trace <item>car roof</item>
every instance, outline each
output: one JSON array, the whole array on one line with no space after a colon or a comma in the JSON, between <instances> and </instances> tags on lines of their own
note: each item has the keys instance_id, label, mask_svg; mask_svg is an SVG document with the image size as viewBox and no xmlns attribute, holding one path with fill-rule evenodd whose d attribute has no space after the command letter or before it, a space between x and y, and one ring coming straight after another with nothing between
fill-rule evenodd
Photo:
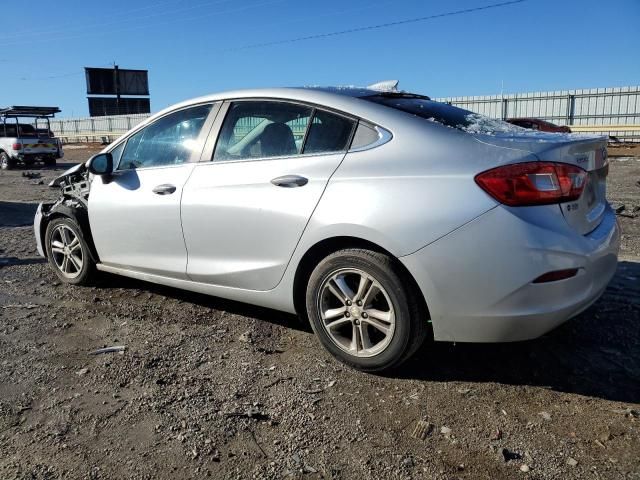
<instances>
[{"instance_id":1,"label":"car roof","mask_svg":"<svg viewBox=\"0 0 640 480\"><path fill-rule=\"evenodd\" d=\"M363 87L347 86L330 86L326 87L316 86L307 86L303 87L286 87L232 90L203 96L184 101L171 106L151 116L144 124L148 124L157 118L170 112L197 104L227 100L238 100L255 98L296 101L318 105L337 110L376 122L383 117L388 108L368 101L361 101L362 97L384 94L413 95L407 92L395 91L388 91Z\"/></svg>"}]
</instances>

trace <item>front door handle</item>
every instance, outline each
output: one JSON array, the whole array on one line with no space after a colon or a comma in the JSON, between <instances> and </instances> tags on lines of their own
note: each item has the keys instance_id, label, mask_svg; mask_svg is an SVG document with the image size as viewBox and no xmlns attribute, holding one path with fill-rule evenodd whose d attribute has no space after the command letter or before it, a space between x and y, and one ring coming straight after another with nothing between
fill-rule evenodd
<instances>
[{"instance_id":1,"label":"front door handle","mask_svg":"<svg viewBox=\"0 0 640 480\"><path fill-rule=\"evenodd\" d=\"M176 190L176 186L169 184L163 184L156 186L152 191L157 194L160 195L166 195L174 193Z\"/></svg>"},{"instance_id":2,"label":"front door handle","mask_svg":"<svg viewBox=\"0 0 640 480\"><path fill-rule=\"evenodd\" d=\"M287 188L292 188L304 186L308 183L308 179L304 177L297 175L285 175L272 179L270 182L276 186Z\"/></svg>"}]
</instances>

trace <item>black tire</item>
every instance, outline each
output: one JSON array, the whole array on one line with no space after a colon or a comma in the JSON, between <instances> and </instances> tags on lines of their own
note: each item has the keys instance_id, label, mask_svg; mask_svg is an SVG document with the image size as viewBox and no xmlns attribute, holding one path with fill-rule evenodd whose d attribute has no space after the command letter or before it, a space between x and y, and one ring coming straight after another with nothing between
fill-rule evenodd
<instances>
[{"instance_id":1,"label":"black tire","mask_svg":"<svg viewBox=\"0 0 640 480\"><path fill-rule=\"evenodd\" d=\"M10 157L7 153L3 152L0 152L0 169L5 170L10 170L16 167L16 161Z\"/></svg>"},{"instance_id":2,"label":"black tire","mask_svg":"<svg viewBox=\"0 0 640 480\"><path fill-rule=\"evenodd\" d=\"M332 355L345 364L363 371L377 371L388 370L398 366L412 356L423 343L429 331L428 314L413 281L393 257L377 252L363 249L344 249L331 254L322 260L312 272L307 285L306 296L306 308L311 325L320 342ZM331 279L340 277L342 282L350 283L351 294L357 289L349 275L357 281L360 277L358 272L363 272L370 282L375 281L384 291L382 299L395 317L395 323L391 334L379 334L386 339L379 343L381 350L370 356L357 356L346 351L347 345L338 346L341 341L332 338L325 326L321 312L328 301L336 301L328 292ZM366 302L352 313L339 317L341 324L339 328L346 329L348 342L348 332L356 330L360 324L364 325L372 319L364 320L368 308ZM356 305L345 300L344 307L338 302L338 308L349 311ZM372 344L370 333L377 331L367 324L367 343ZM352 339L352 346L364 347L364 343ZM355 300L359 296L353 295L351 299ZM362 349L360 353L368 354ZM381 298L373 296L374 300Z\"/></svg>"},{"instance_id":3,"label":"black tire","mask_svg":"<svg viewBox=\"0 0 640 480\"><path fill-rule=\"evenodd\" d=\"M49 263L60 280L66 283L76 285L89 285L95 274L96 268L90 250L81 229L73 219L66 217L56 217L47 226L45 237L45 247L47 254L47 258ZM60 264L65 265L62 260L65 254L53 252L53 248L59 248L61 238L60 231L67 231L68 228L79 241L76 247L75 245L74 256L75 261L68 260L71 264L68 269L68 273L64 272ZM81 252L81 268L77 269L75 263L79 257L77 252ZM74 242L69 242L67 246L71 245Z\"/></svg>"}]
</instances>

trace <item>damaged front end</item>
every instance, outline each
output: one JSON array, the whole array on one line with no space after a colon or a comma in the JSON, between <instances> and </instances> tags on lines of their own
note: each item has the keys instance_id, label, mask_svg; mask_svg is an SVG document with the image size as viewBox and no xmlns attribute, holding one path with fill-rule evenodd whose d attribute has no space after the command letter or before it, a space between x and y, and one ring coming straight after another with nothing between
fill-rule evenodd
<instances>
[{"instance_id":1,"label":"damaged front end","mask_svg":"<svg viewBox=\"0 0 640 480\"><path fill-rule=\"evenodd\" d=\"M67 217L73 219L79 226L85 239L88 244L94 261L98 261L97 254L90 231L88 213L88 200L91 183L91 175L83 162L69 169L49 183L49 187L61 189L61 195L56 202L42 203L38 206L34 220L34 230L38 252L41 256L46 257L45 238L47 226L52 219L58 217Z\"/></svg>"},{"instance_id":2,"label":"damaged front end","mask_svg":"<svg viewBox=\"0 0 640 480\"><path fill-rule=\"evenodd\" d=\"M62 189L62 195L56 204L66 198L70 199L74 199L82 203L86 210L91 181L89 173L84 163L81 163L69 169L49 183L49 187L55 188L58 187Z\"/></svg>"}]
</instances>

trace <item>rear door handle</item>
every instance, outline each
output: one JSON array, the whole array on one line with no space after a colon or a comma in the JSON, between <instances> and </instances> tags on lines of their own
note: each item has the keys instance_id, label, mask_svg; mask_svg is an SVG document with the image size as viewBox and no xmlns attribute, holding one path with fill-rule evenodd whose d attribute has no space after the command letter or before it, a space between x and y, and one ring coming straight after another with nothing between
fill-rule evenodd
<instances>
[{"instance_id":1,"label":"rear door handle","mask_svg":"<svg viewBox=\"0 0 640 480\"><path fill-rule=\"evenodd\" d=\"M174 193L176 190L176 186L169 184L163 184L156 186L152 191L157 194L160 195L166 195Z\"/></svg>"},{"instance_id":2,"label":"rear door handle","mask_svg":"<svg viewBox=\"0 0 640 480\"><path fill-rule=\"evenodd\" d=\"M272 179L271 182L273 185L286 188L292 188L304 186L308 183L308 179L304 177L297 175L285 175Z\"/></svg>"}]
</instances>

